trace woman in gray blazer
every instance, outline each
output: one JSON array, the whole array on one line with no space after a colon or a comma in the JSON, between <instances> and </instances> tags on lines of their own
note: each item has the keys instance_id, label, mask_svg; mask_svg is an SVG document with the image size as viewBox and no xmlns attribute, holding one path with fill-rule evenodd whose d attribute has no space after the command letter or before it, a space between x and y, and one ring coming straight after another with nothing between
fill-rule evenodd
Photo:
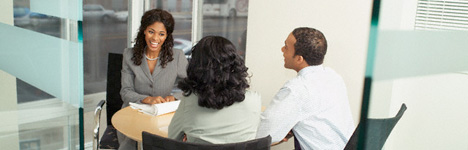
<instances>
[{"instance_id":1,"label":"woman in gray blazer","mask_svg":"<svg viewBox=\"0 0 468 150\"><path fill-rule=\"evenodd\" d=\"M159 9L154 9L145 12L141 19L141 24L133 48L128 48L124 50L123 55L122 78L121 80L122 88L120 92L123 102L122 108L129 106L129 102L151 104L161 103L171 101L175 99L171 94L175 81L177 77L182 78L187 77L186 72L187 60L181 50L173 50L173 38L172 34L174 29L174 20L171 14L166 11ZM136 141L132 140L118 132L118 136L120 145L119 149L123 149L127 150L136 148Z\"/></svg>"}]
</instances>

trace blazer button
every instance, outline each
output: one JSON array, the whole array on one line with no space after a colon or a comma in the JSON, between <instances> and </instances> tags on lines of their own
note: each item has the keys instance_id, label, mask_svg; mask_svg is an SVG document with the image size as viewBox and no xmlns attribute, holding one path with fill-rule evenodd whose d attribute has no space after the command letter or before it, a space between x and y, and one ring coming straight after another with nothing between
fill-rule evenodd
<instances>
[{"instance_id":1,"label":"blazer button","mask_svg":"<svg viewBox=\"0 0 468 150\"><path fill-rule=\"evenodd\" d=\"M153 85L150 85L150 88L153 88Z\"/></svg>"}]
</instances>

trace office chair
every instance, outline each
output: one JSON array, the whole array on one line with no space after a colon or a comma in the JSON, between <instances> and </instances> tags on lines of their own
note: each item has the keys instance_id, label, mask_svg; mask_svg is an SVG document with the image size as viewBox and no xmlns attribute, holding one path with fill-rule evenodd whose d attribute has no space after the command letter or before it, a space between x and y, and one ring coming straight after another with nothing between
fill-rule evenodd
<instances>
[{"instance_id":1,"label":"office chair","mask_svg":"<svg viewBox=\"0 0 468 150\"><path fill-rule=\"evenodd\" d=\"M112 117L117 111L121 109L123 102L120 95L121 83L121 77L122 61L123 57L122 54L109 53L108 58L107 83L106 96L106 100L101 100L98 104L96 108L94 117L95 123L94 134L93 149L118 149L119 145L117 137L117 131L113 126L111 121ZM107 127L103 134L101 140L99 140L99 130L100 126L99 122L102 108L105 103L107 103L106 107L106 111Z\"/></svg>"},{"instance_id":2,"label":"office chair","mask_svg":"<svg viewBox=\"0 0 468 150\"><path fill-rule=\"evenodd\" d=\"M370 150L381 150L391 132L406 110L407 108L405 104L403 103L399 111L395 117L382 119L370 119L372 118L367 119L366 125L366 129L365 144L363 149ZM356 150L359 140L363 140L363 138L360 131L364 130L362 125L360 122L358 126L352 135L344 149L347 150Z\"/></svg>"},{"instance_id":3,"label":"office chair","mask_svg":"<svg viewBox=\"0 0 468 150\"><path fill-rule=\"evenodd\" d=\"M262 138L237 143L221 144L201 144L184 142L162 137L157 135L152 134L144 131L142 134L143 144L143 150L269 150L271 142L271 137L269 136Z\"/></svg>"}]
</instances>

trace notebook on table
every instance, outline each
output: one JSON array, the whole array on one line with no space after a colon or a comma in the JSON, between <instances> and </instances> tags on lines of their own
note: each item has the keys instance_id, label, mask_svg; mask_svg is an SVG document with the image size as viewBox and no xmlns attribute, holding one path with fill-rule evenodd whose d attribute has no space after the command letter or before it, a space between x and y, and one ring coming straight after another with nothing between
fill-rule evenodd
<instances>
[{"instance_id":1,"label":"notebook on table","mask_svg":"<svg viewBox=\"0 0 468 150\"><path fill-rule=\"evenodd\" d=\"M149 115L156 116L165 114L173 112L177 110L179 103L180 105L180 100L176 100L178 101L174 101L156 104L148 105L150 104L145 104L133 103L131 102L129 103L131 108L139 110L139 111Z\"/></svg>"}]
</instances>

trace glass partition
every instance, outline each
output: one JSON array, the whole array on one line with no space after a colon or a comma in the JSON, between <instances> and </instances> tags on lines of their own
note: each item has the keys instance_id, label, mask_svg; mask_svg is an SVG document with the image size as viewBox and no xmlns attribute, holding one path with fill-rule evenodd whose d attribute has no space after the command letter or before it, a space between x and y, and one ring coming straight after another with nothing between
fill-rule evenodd
<instances>
[{"instance_id":1,"label":"glass partition","mask_svg":"<svg viewBox=\"0 0 468 150\"><path fill-rule=\"evenodd\" d=\"M249 0L200 0L203 1L201 7L202 14L199 19L199 21L202 21L202 37L210 35L222 36L228 39L235 45L238 50L238 52L241 56L245 57L246 42L247 28L248 6Z\"/></svg>"},{"instance_id":2,"label":"glass partition","mask_svg":"<svg viewBox=\"0 0 468 150\"><path fill-rule=\"evenodd\" d=\"M0 86L2 106L0 108L0 115L2 119L0 131L0 143L1 149L78 149L83 148L82 136L82 116L83 98L82 53L81 10L82 0L76 0L67 1L55 0L38 1L30 0L14 0L1 3L8 9L0 10L1 14L0 31L0 44L3 48L0 52ZM9 22L6 18L13 18Z\"/></svg>"},{"instance_id":3,"label":"glass partition","mask_svg":"<svg viewBox=\"0 0 468 150\"><path fill-rule=\"evenodd\" d=\"M396 125L385 145L385 149L411 150L416 149L468 149L466 142L468 138L468 92L468 53L467 48L468 30L468 2L447 0L438 1L416 0L394 0L392 1L374 1L374 11L371 31L367 66L366 82L363 102L362 117L377 118L386 118L395 116L403 102L408 108L404 115ZM368 102L368 111L366 106ZM373 140L368 138L364 140Z\"/></svg>"},{"instance_id":4,"label":"glass partition","mask_svg":"<svg viewBox=\"0 0 468 150\"><path fill-rule=\"evenodd\" d=\"M116 53L121 54L127 46L128 25L129 15L128 0L82 0L83 34L83 72L84 78L83 82L84 88L84 125L85 131L84 142L87 149L92 147L93 138L94 122L93 117L96 106L99 101L106 99L107 70L108 62L108 53ZM104 107L101 116L100 133L99 137L101 137L106 128L106 107Z\"/></svg>"},{"instance_id":5,"label":"glass partition","mask_svg":"<svg viewBox=\"0 0 468 150\"><path fill-rule=\"evenodd\" d=\"M107 61L108 53L122 53L125 48L127 48L128 14L128 0L114 0L110 1L94 0L83 0L83 39L84 63L83 61L84 69L84 87L85 101L96 101L105 99L106 82L107 72ZM94 110L85 110L89 112Z\"/></svg>"},{"instance_id":6,"label":"glass partition","mask_svg":"<svg viewBox=\"0 0 468 150\"><path fill-rule=\"evenodd\" d=\"M167 0L151 0L148 9L159 8L169 11L174 17L175 21L175 29L173 34L174 36L175 44L174 48L183 50L188 58L190 57L190 52L192 45L205 36L212 35L221 36L230 40L236 47L241 55L245 56L246 37L247 31L248 0L179 0L175 1ZM198 14L192 15L193 10L196 10ZM196 33L192 31L196 29ZM193 15L195 18L191 19Z\"/></svg>"}]
</instances>

